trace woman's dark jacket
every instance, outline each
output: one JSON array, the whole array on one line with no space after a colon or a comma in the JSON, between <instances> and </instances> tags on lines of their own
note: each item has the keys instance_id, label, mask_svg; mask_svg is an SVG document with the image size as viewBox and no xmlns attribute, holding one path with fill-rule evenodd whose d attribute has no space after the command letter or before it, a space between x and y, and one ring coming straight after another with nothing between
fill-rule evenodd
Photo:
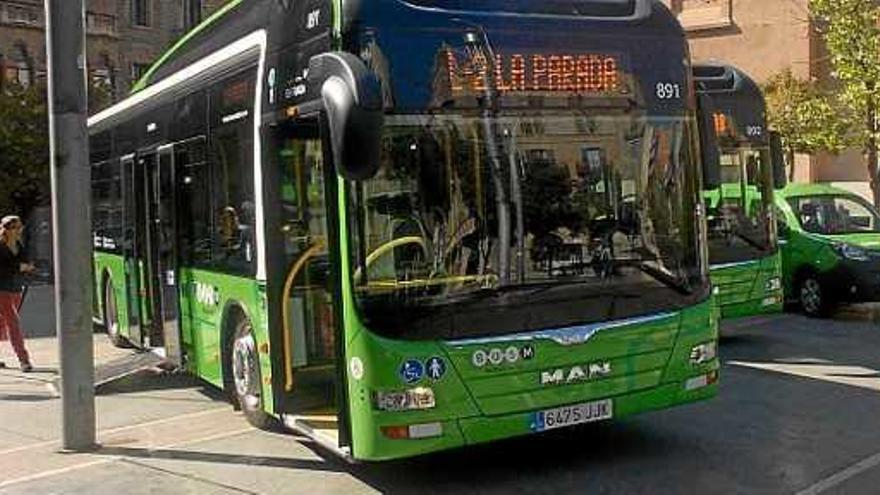
<instances>
[{"instance_id":1,"label":"woman's dark jacket","mask_svg":"<svg viewBox=\"0 0 880 495\"><path fill-rule=\"evenodd\" d=\"M13 254L4 242L0 242L0 292L21 292L23 284L22 275L20 271L20 263L27 263L21 244L17 254Z\"/></svg>"}]
</instances>

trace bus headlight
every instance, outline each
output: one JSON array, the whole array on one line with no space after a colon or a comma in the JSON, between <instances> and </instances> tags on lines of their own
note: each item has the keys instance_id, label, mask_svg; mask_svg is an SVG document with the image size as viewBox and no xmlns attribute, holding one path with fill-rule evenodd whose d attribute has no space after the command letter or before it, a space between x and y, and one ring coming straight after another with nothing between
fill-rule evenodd
<instances>
[{"instance_id":1,"label":"bus headlight","mask_svg":"<svg viewBox=\"0 0 880 495\"><path fill-rule=\"evenodd\" d=\"M433 389L426 387L417 387L417 388L393 391L378 391L374 393L374 405L377 410L388 411L422 410L434 408L436 404Z\"/></svg>"},{"instance_id":2,"label":"bus headlight","mask_svg":"<svg viewBox=\"0 0 880 495\"><path fill-rule=\"evenodd\" d=\"M765 286L765 292L775 292L781 290L781 279L778 277L771 277L766 281Z\"/></svg>"},{"instance_id":3,"label":"bus headlight","mask_svg":"<svg viewBox=\"0 0 880 495\"><path fill-rule=\"evenodd\" d=\"M717 343L713 341L700 344L693 347L690 353L690 364L695 366L709 362L716 358L717 354Z\"/></svg>"}]
</instances>

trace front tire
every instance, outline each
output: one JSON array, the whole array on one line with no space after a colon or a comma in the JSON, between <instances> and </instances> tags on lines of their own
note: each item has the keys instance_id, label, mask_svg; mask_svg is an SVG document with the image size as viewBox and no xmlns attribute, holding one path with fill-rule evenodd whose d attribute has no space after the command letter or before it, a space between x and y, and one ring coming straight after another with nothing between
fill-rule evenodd
<instances>
[{"instance_id":1,"label":"front tire","mask_svg":"<svg viewBox=\"0 0 880 495\"><path fill-rule=\"evenodd\" d=\"M798 286L798 298L801 309L808 316L817 318L827 316L830 312L832 308L826 288L823 286L816 275L812 273L808 273L802 277Z\"/></svg>"},{"instance_id":2,"label":"front tire","mask_svg":"<svg viewBox=\"0 0 880 495\"><path fill-rule=\"evenodd\" d=\"M263 406L262 381L257 343L251 324L247 318L242 318L236 323L230 346L229 353L234 399L250 424L260 429L273 429L275 423L273 418L264 411Z\"/></svg>"}]
</instances>

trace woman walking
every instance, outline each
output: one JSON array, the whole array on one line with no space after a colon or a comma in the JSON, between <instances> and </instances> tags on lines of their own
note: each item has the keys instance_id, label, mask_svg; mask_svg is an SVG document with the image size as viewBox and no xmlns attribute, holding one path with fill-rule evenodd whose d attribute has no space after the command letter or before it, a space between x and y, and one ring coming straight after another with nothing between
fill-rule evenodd
<instances>
[{"instance_id":1,"label":"woman walking","mask_svg":"<svg viewBox=\"0 0 880 495\"><path fill-rule=\"evenodd\" d=\"M21 275L34 271L34 265L28 263L24 256L21 241L23 229L23 225L20 218L14 215L9 215L0 219L0 340L8 336L17 357L22 371L29 372L33 369L24 342L24 337L20 327L19 316L23 285L21 279ZM1 361L0 366L6 366Z\"/></svg>"}]
</instances>

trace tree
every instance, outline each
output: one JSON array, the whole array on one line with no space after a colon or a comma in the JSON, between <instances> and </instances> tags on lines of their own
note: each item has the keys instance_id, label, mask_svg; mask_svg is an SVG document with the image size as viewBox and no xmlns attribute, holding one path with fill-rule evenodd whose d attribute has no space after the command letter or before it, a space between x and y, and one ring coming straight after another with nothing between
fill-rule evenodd
<instances>
[{"instance_id":1,"label":"tree","mask_svg":"<svg viewBox=\"0 0 880 495\"><path fill-rule=\"evenodd\" d=\"M6 84L0 90L0 172L0 216L10 213L16 213L26 218L35 206L48 203L49 197L49 142L46 98L44 90L36 86L32 86L25 88L15 84Z\"/></svg>"},{"instance_id":2,"label":"tree","mask_svg":"<svg viewBox=\"0 0 880 495\"><path fill-rule=\"evenodd\" d=\"M764 88L769 123L770 127L781 135L786 158L789 165L789 176L792 181L795 173L794 157L796 153L812 154L823 151L835 153L842 151L848 144L849 120L841 113L832 96L821 91L813 81L801 80L794 76L789 68L770 77Z\"/></svg>"},{"instance_id":3,"label":"tree","mask_svg":"<svg viewBox=\"0 0 880 495\"><path fill-rule=\"evenodd\" d=\"M876 2L861 0L810 0L810 9L814 24L824 40L829 52L834 77L840 86L840 99L848 107L853 119L853 131L857 144L863 148L875 206L880 206L880 182L878 178L878 133L880 126L878 119L878 106L880 102L880 7Z\"/></svg>"},{"instance_id":4,"label":"tree","mask_svg":"<svg viewBox=\"0 0 880 495\"><path fill-rule=\"evenodd\" d=\"M13 213L26 219L35 207L48 205L51 199L48 121L48 112L46 86L41 82L25 87L15 83L0 81L0 161L0 216ZM90 79L89 102L90 113L95 113L110 105L114 99L112 89L106 81L98 79Z\"/></svg>"}]
</instances>

